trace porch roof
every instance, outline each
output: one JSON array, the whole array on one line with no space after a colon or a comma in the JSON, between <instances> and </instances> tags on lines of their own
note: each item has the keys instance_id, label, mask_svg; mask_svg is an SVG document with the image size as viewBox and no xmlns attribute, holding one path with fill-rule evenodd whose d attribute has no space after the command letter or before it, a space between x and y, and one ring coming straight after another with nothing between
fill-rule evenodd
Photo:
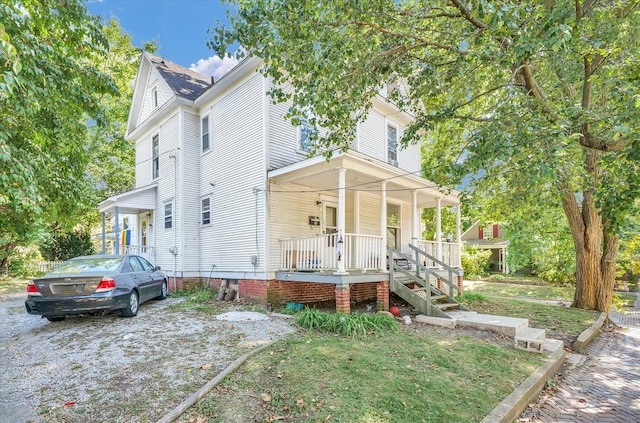
<instances>
[{"instance_id":1,"label":"porch roof","mask_svg":"<svg viewBox=\"0 0 640 423\"><path fill-rule=\"evenodd\" d=\"M145 211L151 211L155 210L157 184L152 184L110 197L103 201L99 205L99 211L102 213L115 213L115 208L117 207L119 213L126 214L136 214Z\"/></svg>"},{"instance_id":2,"label":"porch roof","mask_svg":"<svg viewBox=\"0 0 640 423\"><path fill-rule=\"evenodd\" d=\"M335 152L329 161L323 156L317 156L268 172L269 179L277 184L294 183L310 187L315 190L331 192L338 190L338 168L346 168L346 190L379 193L380 189L380 182L387 181L386 194L388 198L411 203L412 199L412 191L417 191L418 208L429 208L436 207L436 199L440 198L442 206L460 205L459 191L451 190L445 193L438 190L438 185L419 176L420 171L410 172L396 167L356 151L350 150L346 152Z\"/></svg>"}]
</instances>

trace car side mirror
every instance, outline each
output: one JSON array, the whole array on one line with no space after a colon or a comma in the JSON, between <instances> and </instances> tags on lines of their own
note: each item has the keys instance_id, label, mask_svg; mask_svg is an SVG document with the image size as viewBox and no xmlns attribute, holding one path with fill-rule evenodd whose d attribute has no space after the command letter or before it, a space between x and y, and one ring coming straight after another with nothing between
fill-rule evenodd
<instances>
[{"instance_id":1,"label":"car side mirror","mask_svg":"<svg viewBox=\"0 0 640 423\"><path fill-rule=\"evenodd\" d=\"M161 269L161 267L159 266L155 266L154 269L154 271L160 271Z\"/></svg>"}]
</instances>

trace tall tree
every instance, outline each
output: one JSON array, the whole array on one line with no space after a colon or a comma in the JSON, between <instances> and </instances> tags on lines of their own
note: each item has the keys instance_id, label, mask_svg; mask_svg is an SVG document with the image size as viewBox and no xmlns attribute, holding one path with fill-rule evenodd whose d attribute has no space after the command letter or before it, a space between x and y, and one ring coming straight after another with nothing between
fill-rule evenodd
<instances>
[{"instance_id":1,"label":"tall tree","mask_svg":"<svg viewBox=\"0 0 640 423\"><path fill-rule=\"evenodd\" d=\"M421 142L431 129L429 156L435 171L427 175L444 183L459 182L464 175L506 173L508 182L529 190L552 189L565 212L576 249L577 285L573 306L607 311L610 307L619 239L618 230L631 199L638 195L639 122L640 38L640 13L637 0L576 1L462 0L347 0L343 2L284 0L239 0L229 28L217 24L209 44L221 56L236 42L266 61L263 71L281 85L289 84L293 90L273 89L275 99L293 101L290 116L295 119L312 110L320 125L332 129L322 143L347 148L354 135L357 122L363 120L372 99L389 82L402 81L387 97L416 117L412 126L406 131L403 142Z\"/></svg>"},{"instance_id":2,"label":"tall tree","mask_svg":"<svg viewBox=\"0 0 640 423\"><path fill-rule=\"evenodd\" d=\"M2 0L0 4L0 217L0 247L6 257L16 245L30 241L36 230L51 221L66 222L84 205L90 185L84 171L91 153L87 147L87 122L91 120L97 125L102 125L103 109L100 100L102 95L116 92L113 82L93 65L95 58L105 54L108 46L99 21L88 14L82 1L76 0Z\"/></svg>"}]
</instances>

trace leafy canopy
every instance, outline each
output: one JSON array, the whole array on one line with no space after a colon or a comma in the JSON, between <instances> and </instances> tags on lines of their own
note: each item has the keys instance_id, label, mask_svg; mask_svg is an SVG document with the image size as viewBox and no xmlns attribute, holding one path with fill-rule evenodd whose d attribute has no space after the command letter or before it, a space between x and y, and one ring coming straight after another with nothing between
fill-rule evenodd
<instances>
[{"instance_id":1,"label":"leafy canopy","mask_svg":"<svg viewBox=\"0 0 640 423\"><path fill-rule=\"evenodd\" d=\"M85 173L91 152L87 144L88 122L99 126L103 123L104 110L100 101L103 95L116 93L116 88L111 79L96 68L93 61L106 53L108 46L99 21L88 14L83 3L77 0L0 1L0 216L0 244L4 247L27 241L36 229L51 221L66 222L73 219L74 212L83 206L87 191L91 188Z\"/></svg>"},{"instance_id":2,"label":"leafy canopy","mask_svg":"<svg viewBox=\"0 0 640 423\"><path fill-rule=\"evenodd\" d=\"M209 44L219 55L238 42L250 53L265 59L264 72L277 82L272 94L277 101L292 101L290 119L301 118L311 108L320 125L331 129L323 143L347 148L355 133L356 123L364 118L373 98L389 82L400 81L399 88L392 91L387 98L415 116L415 122L406 132L402 143L428 142L429 177L444 184L457 184L467 175L473 175L468 185L481 184L483 180L501 173L505 184L515 184L525 189L551 187L559 198L568 193L594 193L610 227L620 226L630 200L638 195L640 183L638 179L640 93L640 12L636 1L585 2L460 0L419 1L349 0L342 2L239 0L229 28L218 23ZM588 151L596 151L597 173L591 172L585 162Z\"/></svg>"}]
</instances>

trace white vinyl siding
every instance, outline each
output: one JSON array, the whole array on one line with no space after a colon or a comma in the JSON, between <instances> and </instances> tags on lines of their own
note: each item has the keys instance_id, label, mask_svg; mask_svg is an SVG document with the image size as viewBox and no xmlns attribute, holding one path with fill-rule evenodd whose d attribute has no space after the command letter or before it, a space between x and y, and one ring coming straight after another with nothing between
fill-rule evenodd
<instances>
[{"instance_id":1,"label":"white vinyl siding","mask_svg":"<svg viewBox=\"0 0 640 423\"><path fill-rule=\"evenodd\" d=\"M179 241L182 228L181 209L181 198L182 194L180 173L183 166L179 153L179 113L176 112L161 123L158 132L160 140L160 177L156 181L158 185L157 190L156 214L157 218L154 227L156 246L156 265L160 265L163 269L170 270L174 269L174 257L168 249L174 246L179 246ZM164 230L164 203L173 202L173 229L169 230ZM151 168L147 161L145 166L149 173Z\"/></svg>"},{"instance_id":2,"label":"white vinyl siding","mask_svg":"<svg viewBox=\"0 0 640 423\"><path fill-rule=\"evenodd\" d=\"M179 259L184 272L197 272L199 268L199 255L196 253L200 247L200 184L201 137L201 120L198 114L185 110L182 114L182 143L180 147L181 160L185 164L181 168L180 178L182 182L180 186L181 194L181 231L179 241L181 249Z\"/></svg>"},{"instance_id":3,"label":"white vinyl siding","mask_svg":"<svg viewBox=\"0 0 640 423\"><path fill-rule=\"evenodd\" d=\"M211 225L201 226L200 271L210 270L214 264L216 271L246 272L260 271L265 262L263 255L265 234L264 222L266 197L265 188L266 173L263 112L264 95L262 74L252 73L245 81L204 107L211 110L210 141L215 147L215 154L202 155L199 199L210 194L211 202ZM251 256L259 255L257 269L251 263Z\"/></svg>"},{"instance_id":4,"label":"white vinyl siding","mask_svg":"<svg viewBox=\"0 0 640 423\"><path fill-rule=\"evenodd\" d=\"M374 109L372 109L366 119L359 126L359 130L358 147L359 151L370 156L386 163L387 158L386 120L385 115Z\"/></svg>"}]
</instances>

